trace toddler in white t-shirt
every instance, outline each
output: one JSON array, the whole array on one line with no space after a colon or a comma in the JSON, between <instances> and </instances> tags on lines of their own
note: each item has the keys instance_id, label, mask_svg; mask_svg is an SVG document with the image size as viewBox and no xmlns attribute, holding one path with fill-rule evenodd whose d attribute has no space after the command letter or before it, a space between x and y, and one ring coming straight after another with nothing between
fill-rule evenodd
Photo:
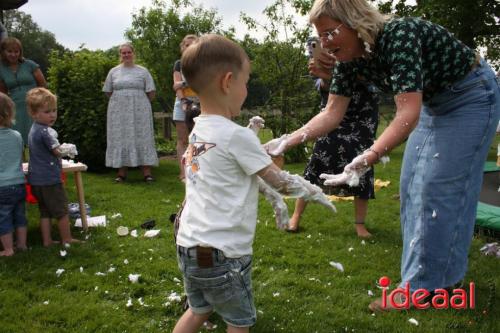
<instances>
[{"instance_id":1,"label":"toddler in white t-shirt","mask_svg":"<svg viewBox=\"0 0 500 333\"><path fill-rule=\"evenodd\" d=\"M334 209L320 189L296 175L291 175L275 166L252 130L234 123L232 119L240 114L241 107L247 95L247 84L250 73L250 61L244 50L237 44L222 36L216 35L204 35L183 53L181 61L184 76L192 89L198 94L202 111L189 137L189 145L185 154L186 200L180 219L180 225L177 237L178 262L183 274L185 290L190 307L179 320L173 332L196 332L213 311L219 314L228 325L228 332L247 332L257 319L253 300L251 282L252 244L254 238L257 218L258 186L257 176L280 193L293 197L319 202Z\"/></svg>"}]
</instances>

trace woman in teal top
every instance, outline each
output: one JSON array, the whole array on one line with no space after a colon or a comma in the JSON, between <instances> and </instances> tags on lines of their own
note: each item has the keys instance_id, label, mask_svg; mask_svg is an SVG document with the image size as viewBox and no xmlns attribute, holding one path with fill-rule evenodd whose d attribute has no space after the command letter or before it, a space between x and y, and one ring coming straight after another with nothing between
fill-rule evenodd
<instances>
[{"instance_id":1,"label":"woman in teal top","mask_svg":"<svg viewBox=\"0 0 500 333\"><path fill-rule=\"evenodd\" d=\"M398 18L382 15L365 0L316 0L310 13L310 20L319 34L323 47L328 49L339 61L333 72L329 98L325 111L316 116L303 127L290 135L272 141L266 145L270 154L276 155L305 140L311 140L330 131L338 126L353 94L353 85L359 80L370 82L381 90L395 95L396 109L395 117L371 147L357 157L338 175L320 175L328 186L347 183L354 187L357 179L382 157L407 139L401 172L400 188L401 208L400 214L403 243L400 287L408 287L412 292L423 287L432 294L439 293L436 289L446 288L450 290L465 277L468 253L473 234L477 204L483 176L483 167L500 115L500 88L494 73L488 64L442 26L417 18ZM369 304L372 311L400 309L379 299Z\"/></svg>"},{"instance_id":2,"label":"woman in teal top","mask_svg":"<svg viewBox=\"0 0 500 333\"><path fill-rule=\"evenodd\" d=\"M46 82L38 64L23 57L22 43L17 39L12 37L6 37L0 44L0 55L1 59L0 68L0 92L8 94L15 103L16 107L16 122L13 129L21 133L25 145L26 145L29 131L31 127L32 121L27 111L25 102L26 94L30 89L37 87L46 87Z\"/></svg>"}]
</instances>

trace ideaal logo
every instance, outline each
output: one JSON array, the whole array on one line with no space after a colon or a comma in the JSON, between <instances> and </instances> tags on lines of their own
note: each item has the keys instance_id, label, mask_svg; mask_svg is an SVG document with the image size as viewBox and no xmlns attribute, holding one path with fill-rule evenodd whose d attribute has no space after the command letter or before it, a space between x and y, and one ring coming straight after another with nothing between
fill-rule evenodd
<instances>
[{"instance_id":1,"label":"ideaal logo","mask_svg":"<svg viewBox=\"0 0 500 333\"><path fill-rule=\"evenodd\" d=\"M389 300L391 306L397 309L408 309L411 307L418 309L426 309L432 306L437 309L445 309L450 307L454 309L464 309L468 308L473 309L475 308L475 286L474 282L469 282L469 290L461 289L453 289L450 294L447 289L437 289L432 292L422 288L414 291L410 294L410 284L406 283L404 288L399 287L395 289L387 295L389 286L391 282L389 278L384 276L379 279L379 283L382 288L382 307L387 308L387 301Z\"/></svg>"}]
</instances>

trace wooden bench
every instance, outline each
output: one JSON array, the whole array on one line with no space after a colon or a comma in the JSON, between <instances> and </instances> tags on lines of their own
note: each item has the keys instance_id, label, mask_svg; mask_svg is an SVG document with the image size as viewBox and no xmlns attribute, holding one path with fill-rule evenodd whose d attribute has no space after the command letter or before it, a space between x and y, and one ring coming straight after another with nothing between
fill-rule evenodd
<instances>
[{"instance_id":1,"label":"wooden bench","mask_svg":"<svg viewBox=\"0 0 500 333\"><path fill-rule=\"evenodd\" d=\"M172 113L158 112L154 112L153 115L154 115L154 119L159 119L162 125L162 133L164 138L170 140L172 139L172 125L173 121L172 117Z\"/></svg>"}]
</instances>

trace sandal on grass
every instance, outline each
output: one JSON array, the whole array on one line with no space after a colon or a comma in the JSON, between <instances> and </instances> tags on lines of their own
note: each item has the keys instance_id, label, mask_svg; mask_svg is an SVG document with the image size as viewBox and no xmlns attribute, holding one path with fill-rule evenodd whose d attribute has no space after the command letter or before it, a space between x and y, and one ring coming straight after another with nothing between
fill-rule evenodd
<instances>
[{"instance_id":1,"label":"sandal on grass","mask_svg":"<svg viewBox=\"0 0 500 333\"><path fill-rule=\"evenodd\" d=\"M113 180L117 183L121 183L125 182L126 178L127 177L119 175Z\"/></svg>"},{"instance_id":2,"label":"sandal on grass","mask_svg":"<svg viewBox=\"0 0 500 333\"><path fill-rule=\"evenodd\" d=\"M148 175L144 176L144 181L148 183L153 182L154 180L154 179L151 175Z\"/></svg>"}]
</instances>

